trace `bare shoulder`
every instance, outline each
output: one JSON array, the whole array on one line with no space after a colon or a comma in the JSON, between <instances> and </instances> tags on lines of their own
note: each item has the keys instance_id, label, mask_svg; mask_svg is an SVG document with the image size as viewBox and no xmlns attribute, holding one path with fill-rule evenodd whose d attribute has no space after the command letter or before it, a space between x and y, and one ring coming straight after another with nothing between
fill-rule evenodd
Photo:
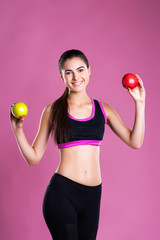
<instances>
[{"instance_id":1,"label":"bare shoulder","mask_svg":"<svg viewBox=\"0 0 160 240\"><path fill-rule=\"evenodd\" d=\"M46 105L43 110L42 113L41 118L48 119L50 118L50 116L52 104L51 102L50 104Z\"/></svg>"},{"instance_id":2,"label":"bare shoulder","mask_svg":"<svg viewBox=\"0 0 160 240\"><path fill-rule=\"evenodd\" d=\"M108 123L111 123L112 121L112 124L115 123L117 124L121 122L122 123L121 119L119 115L115 109L110 105L106 103L102 102L103 107L107 117L108 121Z\"/></svg>"},{"instance_id":3,"label":"bare shoulder","mask_svg":"<svg viewBox=\"0 0 160 240\"><path fill-rule=\"evenodd\" d=\"M101 102L102 105L106 114L107 118L108 120L110 116L113 111L114 111L112 107L107 103Z\"/></svg>"},{"instance_id":4,"label":"bare shoulder","mask_svg":"<svg viewBox=\"0 0 160 240\"><path fill-rule=\"evenodd\" d=\"M46 105L44 109L47 113L50 113L51 109L53 103L49 103L51 104Z\"/></svg>"},{"instance_id":5,"label":"bare shoulder","mask_svg":"<svg viewBox=\"0 0 160 240\"><path fill-rule=\"evenodd\" d=\"M111 106L107 103L105 103L101 101L102 104L105 109L111 108L109 107Z\"/></svg>"}]
</instances>

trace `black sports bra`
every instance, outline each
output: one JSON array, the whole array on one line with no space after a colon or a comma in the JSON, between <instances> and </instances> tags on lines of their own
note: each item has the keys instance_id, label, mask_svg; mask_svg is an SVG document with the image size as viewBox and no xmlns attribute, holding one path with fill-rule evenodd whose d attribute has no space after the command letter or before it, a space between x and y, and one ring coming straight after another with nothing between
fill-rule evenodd
<instances>
[{"instance_id":1,"label":"black sports bra","mask_svg":"<svg viewBox=\"0 0 160 240\"><path fill-rule=\"evenodd\" d=\"M63 148L80 145L89 145L87 144L96 145L101 145L103 139L105 127L105 123L107 123L107 119L102 103L95 99L91 98L92 102L92 114L89 118L81 119L77 119L70 115L69 111L68 113L71 130L71 133L69 137L69 141L65 143L58 143L58 148Z\"/></svg>"}]
</instances>

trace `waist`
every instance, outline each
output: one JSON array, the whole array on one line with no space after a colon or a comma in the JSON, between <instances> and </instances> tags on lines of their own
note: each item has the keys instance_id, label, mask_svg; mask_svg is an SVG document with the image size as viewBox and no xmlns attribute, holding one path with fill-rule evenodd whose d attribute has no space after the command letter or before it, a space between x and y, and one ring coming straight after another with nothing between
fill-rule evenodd
<instances>
[{"instance_id":1,"label":"waist","mask_svg":"<svg viewBox=\"0 0 160 240\"><path fill-rule=\"evenodd\" d=\"M72 172L66 172L61 169L62 168L60 168L55 171L55 173L56 173L73 181L80 184L88 186L96 186L101 184L102 182L100 171L98 171L95 173L90 174L86 173L85 174L83 173L79 173L71 171Z\"/></svg>"},{"instance_id":2,"label":"waist","mask_svg":"<svg viewBox=\"0 0 160 240\"><path fill-rule=\"evenodd\" d=\"M61 149L60 152L61 156L61 160L56 172L77 182L86 185L94 186L100 184L101 182L101 176L99 160L99 153L100 147L98 146L94 146L90 145L86 146L86 145L77 146L69 148Z\"/></svg>"},{"instance_id":3,"label":"waist","mask_svg":"<svg viewBox=\"0 0 160 240\"><path fill-rule=\"evenodd\" d=\"M58 173L79 183L90 186L94 186L100 184L101 182L101 176L99 160L99 156L100 148L99 146L87 145L79 145L81 146L77 146L69 148L61 149L60 152L61 157L59 166L58 167L56 171L56 173Z\"/></svg>"},{"instance_id":4,"label":"waist","mask_svg":"<svg viewBox=\"0 0 160 240\"><path fill-rule=\"evenodd\" d=\"M59 186L58 189L59 190L63 191L64 190L65 192L66 186L68 190L68 185L72 186L71 187L72 192L73 192L73 188L77 189L75 190L80 190L80 191L82 190L86 192L90 192L91 193L92 191L96 193L96 191L101 191L102 185L102 183L99 184L94 186L84 185L86 184L81 184L75 181L60 174L55 172L51 178L49 184L52 185L54 184L54 189L57 189L57 185ZM55 185L56 183L56 187ZM66 185L67 183L67 187ZM61 184L61 188L60 186Z\"/></svg>"}]
</instances>

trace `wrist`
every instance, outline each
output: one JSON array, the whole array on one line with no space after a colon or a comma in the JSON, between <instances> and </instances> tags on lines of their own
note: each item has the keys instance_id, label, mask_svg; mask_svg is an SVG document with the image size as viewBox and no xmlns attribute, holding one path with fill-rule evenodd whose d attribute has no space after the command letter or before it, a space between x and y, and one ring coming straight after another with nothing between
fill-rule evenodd
<instances>
[{"instance_id":1,"label":"wrist","mask_svg":"<svg viewBox=\"0 0 160 240\"><path fill-rule=\"evenodd\" d=\"M136 111L137 113L137 111L143 113L145 112L145 103L143 102L136 101L135 103L135 107Z\"/></svg>"},{"instance_id":2,"label":"wrist","mask_svg":"<svg viewBox=\"0 0 160 240\"><path fill-rule=\"evenodd\" d=\"M23 128L17 128L14 130L14 134L17 136L22 134L23 132Z\"/></svg>"},{"instance_id":3,"label":"wrist","mask_svg":"<svg viewBox=\"0 0 160 240\"><path fill-rule=\"evenodd\" d=\"M143 107L145 107L145 101L137 100L136 102L135 100L135 105Z\"/></svg>"}]
</instances>

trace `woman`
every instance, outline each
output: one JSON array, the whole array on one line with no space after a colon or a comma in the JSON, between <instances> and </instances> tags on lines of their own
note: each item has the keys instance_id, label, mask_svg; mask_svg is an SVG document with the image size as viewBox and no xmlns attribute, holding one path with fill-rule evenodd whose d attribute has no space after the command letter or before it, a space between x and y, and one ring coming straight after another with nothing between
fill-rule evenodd
<instances>
[{"instance_id":1,"label":"woman","mask_svg":"<svg viewBox=\"0 0 160 240\"><path fill-rule=\"evenodd\" d=\"M145 125L144 121L145 105L145 91L142 81L138 75L139 83L135 90L127 89L134 100L135 104L135 123L131 131L122 121L114 109L106 103L101 102L88 96L86 89L89 82L89 77L91 73L90 66L86 57L81 51L73 49L67 51L62 54L59 60L59 71L62 79L66 87L62 96L54 102L46 106L42 114L38 132L32 146L28 142L23 131L24 118L17 120L11 113L11 125L21 152L27 163L31 166L38 164L44 153L51 134L54 134L54 140L60 150L60 163L57 169L51 178L46 190L43 202L43 214L47 225L54 240L95 240L98 228L101 196L102 185L101 178L101 174L99 162L100 148L104 133L105 124L107 124L119 138L132 148L140 148L143 142Z\"/></svg>"}]
</instances>

